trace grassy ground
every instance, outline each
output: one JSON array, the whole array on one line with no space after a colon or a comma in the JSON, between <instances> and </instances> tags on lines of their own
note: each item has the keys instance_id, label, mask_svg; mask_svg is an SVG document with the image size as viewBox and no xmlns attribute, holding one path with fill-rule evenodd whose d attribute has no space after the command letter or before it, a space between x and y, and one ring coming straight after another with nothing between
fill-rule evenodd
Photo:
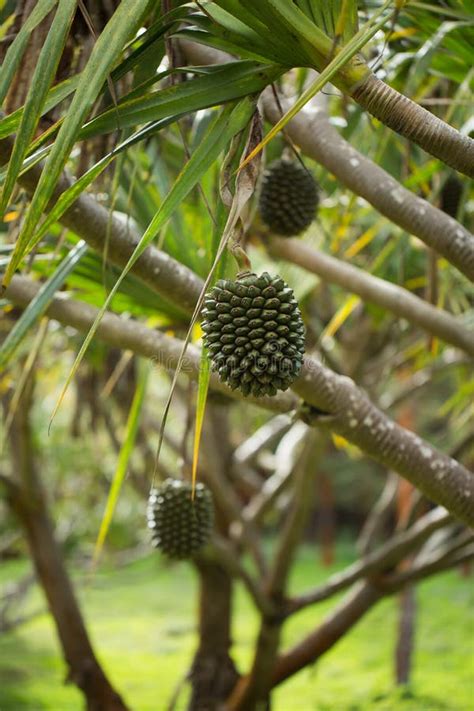
<instances>
[{"instance_id":1,"label":"grassy ground","mask_svg":"<svg viewBox=\"0 0 474 711\"><path fill-rule=\"evenodd\" d=\"M301 672L274 693L274 711L470 711L474 708L474 648L473 581L454 572L439 576L421 585L416 592L419 606L412 687L402 693L393 688L392 666L397 610L396 599L385 600L370 612L357 627L314 667ZM185 563L168 568L155 554L122 568L100 572L88 588L78 584L81 601L98 654L111 678L134 711L165 711L167 700L189 664L195 643L194 624L196 582L191 569ZM82 698L74 687L63 685L65 670L50 618L46 613L0 638L0 711L82 711ZM257 619L243 590L238 590L234 631L235 655L240 669L246 669L251 657ZM315 559L314 551L302 549L291 585L300 590L312 586L327 575ZM302 612L285 628L285 644L293 642L314 626L335 603L330 601ZM3 564L0 574L0 584L19 574L23 564ZM345 545L340 551L337 569L349 561L351 551ZM34 608L42 601L36 590L27 603ZM185 698L181 698L179 709L185 708Z\"/></svg>"}]
</instances>

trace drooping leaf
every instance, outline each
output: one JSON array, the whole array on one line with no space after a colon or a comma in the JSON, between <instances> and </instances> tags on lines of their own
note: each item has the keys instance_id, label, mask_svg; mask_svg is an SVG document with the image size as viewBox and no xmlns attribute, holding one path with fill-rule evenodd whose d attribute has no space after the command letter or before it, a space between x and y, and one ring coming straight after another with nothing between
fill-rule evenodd
<instances>
[{"instance_id":1,"label":"drooping leaf","mask_svg":"<svg viewBox=\"0 0 474 711\"><path fill-rule=\"evenodd\" d=\"M134 0L119 5L116 11L98 38L85 68L82 74L67 114L54 143L32 199L10 263L5 274L3 282L6 287L27 250L29 242L37 224L50 199L80 129L114 64L121 53L125 42L134 35L151 0Z\"/></svg>"},{"instance_id":2,"label":"drooping leaf","mask_svg":"<svg viewBox=\"0 0 474 711\"><path fill-rule=\"evenodd\" d=\"M210 367L210 361L206 350L203 346L201 353L199 373L195 425L193 448L192 473L192 484L193 498L196 483L199 452L202 430L209 386L211 370Z\"/></svg>"},{"instance_id":3,"label":"drooping leaf","mask_svg":"<svg viewBox=\"0 0 474 711\"><path fill-rule=\"evenodd\" d=\"M35 325L44 313L57 291L63 284L87 250L87 244L81 240L76 245L62 261L49 279L43 285L11 329L0 347L0 369L5 368L30 329Z\"/></svg>"},{"instance_id":4,"label":"drooping leaf","mask_svg":"<svg viewBox=\"0 0 474 711\"><path fill-rule=\"evenodd\" d=\"M241 165L240 169L244 168L279 132L283 130L289 122L317 93L323 89L326 83L335 77L338 73L386 23L389 16L382 14L390 4L390 0L387 0L383 5L361 29L335 56L332 60L321 72L319 76L287 112L271 129L262 141L255 148ZM284 15L290 14L288 8L281 6L281 10ZM295 27L300 28L299 19ZM269 0L269 2L276 2L276 0ZM382 19L377 19L382 15Z\"/></svg>"},{"instance_id":5,"label":"drooping leaf","mask_svg":"<svg viewBox=\"0 0 474 711\"><path fill-rule=\"evenodd\" d=\"M172 115L178 115L217 105L258 92L274 80L281 74L283 68L273 65L263 65L254 61L245 60L226 63L212 68L209 72L189 81L171 86L130 100L126 98L115 107L91 120L80 133L81 139L114 130L118 119L122 128L133 126Z\"/></svg>"},{"instance_id":6,"label":"drooping leaf","mask_svg":"<svg viewBox=\"0 0 474 711\"><path fill-rule=\"evenodd\" d=\"M39 56L32 78L14 147L10 158L8 170L1 197L0 206L0 216L4 213L12 192L24 158L39 121L47 94L53 82L68 34L70 25L76 10L76 0L59 0L58 8Z\"/></svg>"},{"instance_id":7,"label":"drooping leaf","mask_svg":"<svg viewBox=\"0 0 474 711\"><path fill-rule=\"evenodd\" d=\"M115 149L98 161L95 165L91 166L83 175L61 194L58 200L40 227L32 236L28 250L31 251L39 242L52 226L55 222L59 221L63 214L77 199L86 189L110 164L117 156L136 143L157 132L175 120L173 116L172 118L155 122L139 130L117 146Z\"/></svg>"},{"instance_id":8,"label":"drooping leaf","mask_svg":"<svg viewBox=\"0 0 474 711\"><path fill-rule=\"evenodd\" d=\"M96 566L109 530L127 471L135 442L143 406L150 367L143 364L138 370L137 384L127 420L124 438L113 477L99 531L94 550L92 566Z\"/></svg>"}]
</instances>

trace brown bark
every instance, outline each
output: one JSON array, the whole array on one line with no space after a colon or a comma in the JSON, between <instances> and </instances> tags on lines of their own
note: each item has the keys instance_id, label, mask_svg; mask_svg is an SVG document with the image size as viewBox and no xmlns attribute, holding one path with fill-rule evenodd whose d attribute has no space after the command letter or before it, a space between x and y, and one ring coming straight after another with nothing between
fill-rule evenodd
<instances>
[{"instance_id":1,"label":"brown bark","mask_svg":"<svg viewBox=\"0 0 474 711\"><path fill-rule=\"evenodd\" d=\"M58 633L66 663L69 667L68 680L76 684L84 694L88 711L127 711L127 706L109 682L96 658L90 642L74 591L54 535L53 525L49 515L46 499L40 478L32 438L29 416L33 388L30 383L26 388L11 427L11 447L13 466L19 480L18 486L9 489L9 501L24 530L38 579L42 586Z\"/></svg>"},{"instance_id":2,"label":"brown bark","mask_svg":"<svg viewBox=\"0 0 474 711\"><path fill-rule=\"evenodd\" d=\"M463 135L431 113L395 90L380 80L374 74L369 74L357 87L352 93L352 98L384 124L406 138L412 141L443 162L470 177L474 177L474 141L468 136Z\"/></svg>"},{"instance_id":3,"label":"brown bark","mask_svg":"<svg viewBox=\"0 0 474 711\"><path fill-rule=\"evenodd\" d=\"M336 536L335 505L335 501L332 480L325 471L321 471L319 475L319 484L318 535L320 546L320 556L322 564L327 567L334 563L334 555Z\"/></svg>"},{"instance_id":4,"label":"brown bark","mask_svg":"<svg viewBox=\"0 0 474 711\"><path fill-rule=\"evenodd\" d=\"M231 635L233 592L232 573L217 559L203 554L194 559L200 582L199 631L199 645L195 655L190 674L192 686L192 694L188 711L218 711L237 682L239 675L230 654L232 643ZM213 493L216 513L216 529L224 539L228 536L229 525L236 513L230 513L225 492L229 495L233 492L229 482L231 451L229 435L228 402L210 394L207 404L205 422L205 436L202 442L202 478L207 481ZM235 508L239 507L238 500L233 493Z\"/></svg>"}]
</instances>

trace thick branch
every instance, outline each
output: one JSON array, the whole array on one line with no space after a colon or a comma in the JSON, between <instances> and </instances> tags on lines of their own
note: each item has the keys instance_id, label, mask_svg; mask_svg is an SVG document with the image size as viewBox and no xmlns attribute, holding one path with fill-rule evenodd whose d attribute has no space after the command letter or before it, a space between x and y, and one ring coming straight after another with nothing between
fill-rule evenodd
<instances>
[{"instance_id":1,"label":"thick branch","mask_svg":"<svg viewBox=\"0 0 474 711\"><path fill-rule=\"evenodd\" d=\"M452 315L447 312L437 308L401 287L370 274L365 271L315 249L298 239L273 237L268 243L270 253L274 256L294 263L319 276L326 281L336 284L349 291L360 296L364 300L375 304L421 327L431 334L462 349L470 355L474 355L474 333L466 327Z\"/></svg>"},{"instance_id":2,"label":"thick branch","mask_svg":"<svg viewBox=\"0 0 474 711\"><path fill-rule=\"evenodd\" d=\"M474 476L459 463L440 452L416 435L396 424L375 406L350 378L335 374L314 358L306 358L301 377L294 383L293 390L318 411L329 413L325 418L315 411L311 424L327 426L353 443L387 467L401 473L428 497L446 508L464 523L474 526ZM152 358L165 367L175 368L181 348L181 341L151 330L131 319L127 320L106 313L98 329L98 336L112 345ZM47 312L50 317L83 331L89 330L98 310L85 304L55 297ZM28 278L15 276L5 295L15 304L26 306L37 292L38 286ZM282 393L274 397L259 398L256 402L263 407L282 412L294 409L297 403L291 393ZM189 347L183 369L193 379L197 379L199 370L199 352L195 347ZM213 376L211 382L212 386L233 397L239 398Z\"/></svg>"},{"instance_id":3,"label":"thick branch","mask_svg":"<svg viewBox=\"0 0 474 711\"><path fill-rule=\"evenodd\" d=\"M395 180L391 175L351 146L330 123L325 112L310 103L285 128L286 135L309 157L321 164L344 185L358 195L364 198L383 215L442 255L468 277L474 281L474 237L458 222L423 199L416 196ZM207 47L186 41L182 41L186 56L194 64L210 64L226 61L227 55ZM276 123L281 117L281 112L275 101L272 90L268 88L261 94L265 116L271 123ZM284 112L290 108L290 103L282 98L281 103Z\"/></svg>"},{"instance_id":4,"label":"thick branch","mask_svg":"<svg viewBox=\"0 0 474 711\"><path fill-rule=\"evenodd\" d=\"M306 666L315 662L352 628L379 599L385 595L396 592L405 586L429 575L440 572L461 563L474 557L474 546L467 546L451 557L442 557L431 560L422 566L410 570L391 580L378 581L376 587L368 581L360 581L353 587L336 607L313 632L308 635L299 643L280 656L275 668L273 678L273 684L277 685Z\"/></svg>"},{"instance_id":5,"label":"thick branch","mask_svg":"<svg viewBox=\"0 0 474 711\"><path fill-rule=\"evenodd\" d=\"M22 394L22 400L13 419L10 436L12 463L16 478L16 489L10 490L10 504L23 528L38 579L43 588L69 670L69 680L75 683L85 696L88 711L127 711L127 706L111 685L96 657L68 574L55 538L46 498L39 474L36 454L33 443L30 419L30 410L32 402L32 384L28 383Z\"/></svg>"},{"instance_id":6,"label":"thick branch","mask_svg":"<svg viewBox=\"0 0 474 711\"><path fill-rule=\"evenodd\" d=\"M357 387L350 378L337 375L315 360L306 358L302 376L295 383L292 389L308 403L333 416L326 421L329 427L355 444L387 467L396 471L410 481L430 499L442 505L467 525L474 525L474 476L462 465L437 450L412 432L405 429L389 418L374 405L363 391ZM316 421L321 420L316 414Z\"/></svg>"},{"instance_id":7,"label":"thick branch","mask_svg":"<svg viewBox=\"0 0 474 711\"><path fill-rule=\"evenodd\" d=\"M384 124L406 138L417 144L429 153L459 171L470 177L474 177L474 142L468 135L463 135L433 114L420 106L379 79L371 72L357 87L352 93L352 98Z\"/></svg>"}]
</instances>

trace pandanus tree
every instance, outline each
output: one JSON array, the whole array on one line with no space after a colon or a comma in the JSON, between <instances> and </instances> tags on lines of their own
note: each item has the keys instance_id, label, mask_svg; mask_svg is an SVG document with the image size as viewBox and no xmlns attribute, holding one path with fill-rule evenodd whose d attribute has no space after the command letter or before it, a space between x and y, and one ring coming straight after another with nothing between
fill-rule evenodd
<instances>
[{"instance_id":1,"label":"pandanus tree","mask_svg":"<svg viewBox=\"0 0 474 711\"><path fill-rule=\"evenodd\" d=\"M191 478L194 484L180 488L192 499L195 480L212 492L216 520L209 544L189 553L200 580L199 645L190 671L191 709L265 709L274 687L323 655L381 598L473 557L474 479L468 468L473 385L467 377L474 353L471 283L474 277L474 239L466 227L468 178L474 176L474 144L469 116L472 32L468 3L334 0L223 0L196 2L22 0L3 4L0 85L3 113L0 121L1 211L11 231L2 242L3 301L9 324L0 347L0 367L14 374L15 385L4 403L10 462L2 466L2 494L22 524L39 579L44 588L73 681L83 690L90 711L128 709L97 661L58 547L33 449L30 415L35 376L50 320L86 334L53 413L53 419L93 340L130 353L139 364L128 393L125 439L118 443L109 419L101 413L118 453L118 464L98 540L100 550L134 448L142 452L145 474L133 479L143 494L163 478ZM359 560L320 586L293 596L287 580L318 486L318 473L335 440L349 455L374 458L388 479L364 526ZM194 442L186 441L182 470L173 471L150 453L147 438L169 448L165 420L175 401L191 405L184 381L197 382ZM251 668L238 671L231 650L232 592L235 580L243 582L261 618ZM437 397L436 382L443 383L445 432L438 442L424 425L415 434L399 414L400 405L417 397ZM328 617L291 648L282 648L281 632L288 617L343 590L348 591ZM171 551L187 552L169 533L163 490L157 488L150 499L150 519ZM170 376L170 396L160 400L161 415L149 421L150 362ZM394 524L395 472L412 485L408 506ZM282 518L271 556L261 543L268 515ZM230 433L235 411L245 422L237 449ZM261 467L261 454L276 449L271 466ZM173 512L190 503L172 492ZM318 217L301 237L294 237L310 223L320 198ZM265 422L251 413L267 412Z\"/></svg>"}]
</instances>

